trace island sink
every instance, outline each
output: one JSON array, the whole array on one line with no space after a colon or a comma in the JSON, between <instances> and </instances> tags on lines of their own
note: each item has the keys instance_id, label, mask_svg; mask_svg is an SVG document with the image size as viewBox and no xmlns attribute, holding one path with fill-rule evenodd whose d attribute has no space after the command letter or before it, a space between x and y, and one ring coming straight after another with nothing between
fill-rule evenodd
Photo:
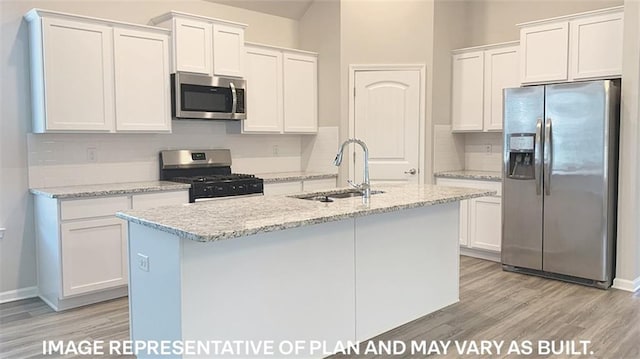
<instances>
[{"instance_id":1,"label":"island sink","mask_svg":"<svg viewBox=\"0 0 640 359\"><path fill-rule=\"evenodd\" d=\"M360 197L364 195L362 191L355 189L350 189L346 190L341 190L326 192L318 192L310 194L291 196L293 198L309 200L313 200L327 202L327 198L335 199L339 199L356 197ZM378 190L371 190L370 195L384 193L384 191Z\"/></svg>"}]
</instances>

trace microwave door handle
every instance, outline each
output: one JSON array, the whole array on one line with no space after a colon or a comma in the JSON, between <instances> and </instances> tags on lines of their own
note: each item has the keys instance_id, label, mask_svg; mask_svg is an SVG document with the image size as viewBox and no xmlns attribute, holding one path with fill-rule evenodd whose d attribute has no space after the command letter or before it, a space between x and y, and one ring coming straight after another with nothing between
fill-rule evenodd
<instances>
[{"instance_id":1,"label":"microwave door handle","mask_svg":"<svg viewBox=\"0 0 640 359\"><path fill-rule=\"evenodd\" d=\"M229 86L230 86L232 96L232 100L231 115L230 113L231 119L234 119L237 108L237 94L235 86L233 82L230 82Z\"/></svg>"}]
</instances>

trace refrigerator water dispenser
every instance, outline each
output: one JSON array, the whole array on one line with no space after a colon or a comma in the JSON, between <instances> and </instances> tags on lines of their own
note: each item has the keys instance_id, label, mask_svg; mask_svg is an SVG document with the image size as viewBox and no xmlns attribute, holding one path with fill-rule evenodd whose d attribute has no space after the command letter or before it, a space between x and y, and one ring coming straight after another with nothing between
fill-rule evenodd
<instances>
[{"instance_id":1,"label":"refrigerator water dispenser","mask_svg":"<svg viewBox=\"0 0 640 359\"><path fill-rule=\"evenodd\" d=\"M509 135L508 148L508 178L530 180L535 178L534 166L535 144L535 134L531 133L516 133Z\"/></svg>"}]
</instances>

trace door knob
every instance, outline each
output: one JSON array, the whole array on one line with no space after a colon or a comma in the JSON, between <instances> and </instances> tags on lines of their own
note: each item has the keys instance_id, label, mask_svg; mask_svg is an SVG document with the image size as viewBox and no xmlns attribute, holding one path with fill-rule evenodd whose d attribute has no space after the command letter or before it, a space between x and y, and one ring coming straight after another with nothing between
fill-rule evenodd
<instances>
[{"instance_id":1,"label":"door knob","mask_svg":"<svg viewBox=\"0 0 640 359\"><path fill-rule=\"evenodd\" d=\"M417 171L415 168L413 168L409 170L404 172L405 174L409 174L414 175L418 172Z\"/></svg>"}]
</instances>

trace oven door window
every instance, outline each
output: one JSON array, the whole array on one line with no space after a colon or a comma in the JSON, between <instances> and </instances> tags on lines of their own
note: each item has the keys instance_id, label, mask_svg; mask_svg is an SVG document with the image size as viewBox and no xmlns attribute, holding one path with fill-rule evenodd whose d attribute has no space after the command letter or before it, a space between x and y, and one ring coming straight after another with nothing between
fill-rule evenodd
<instances>
[{"instance_id":1,"label":"oven door window","mask_svg":"<svg viewBox=\"0 0 640 359\"><path fill-rule=\"evenodd\" d=\"M223 87L203 86L187 84L181 84L181 111L206 112L216 112L227 113L231 112L232 104L232 98L231 89Z\"/></svg>"}]
</instances>

